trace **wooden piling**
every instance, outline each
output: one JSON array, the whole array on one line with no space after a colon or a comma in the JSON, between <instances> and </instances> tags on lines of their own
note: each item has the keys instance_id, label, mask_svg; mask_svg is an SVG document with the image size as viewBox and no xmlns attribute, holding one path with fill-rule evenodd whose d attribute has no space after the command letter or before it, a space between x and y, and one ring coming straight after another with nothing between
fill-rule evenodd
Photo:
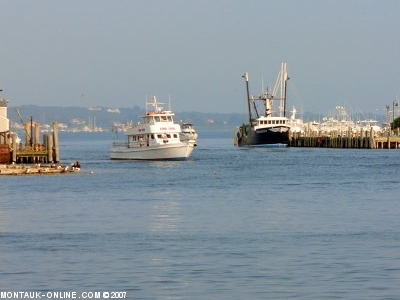
<instances>
[{"instance_id":1,"label":"wooden piling","mask_svg":"<svg viewBox=\"0 0 400 300\"><path fill-rule=\"evenodd\" d=\"M40 142L40 124L37 122L35 122L35 129L34 142L35 144L39 144Z\"/></svg>"},{"instance_id":2,"label":"wooden piling","mask_svg":"<svg viewBox=\"0 0 400 300\"><path fill-rule=\"evenodd\" d=\"M16 136L14 133L12 136L12 162L15 163L16 163L17 159L17 147Z\"/></svg>"},{"instance_id":3,"label":"wooden piling","mask_svg":"<svg viewBox=\"0 0 400 300\"><path fill-rule=\"evenodd\" d=\"M53 136L51 135L46 135L47 141L47 151L48 151L47 155L47 159L49 163L53 163L54 162L53 157Z\"/></svg>"},{"instance_id":4,"label":"wooden piling","mask_svg":"<svg viewBox=\"0 0 400 300\"><path fill-rule=\"evenodd\" d=\"M25 139L25 145L31 145L31 140L32 142L31 138L32 136L31 127L29 123L25 123L25 134L26 132Z\"/></svg>"},{"instance_id":5,"label":"wooden piling","mask_svg":"<svg viewBox=\"0 0 400 300\"><path fill-rule=\"evenodd\" d=\"M53 157L54 162L58 162L60 161L59 148L59 141L58 126L58 122L56 121L54 122L53 123L53 137L54 153Z\"/></svg>"}]
</instances>

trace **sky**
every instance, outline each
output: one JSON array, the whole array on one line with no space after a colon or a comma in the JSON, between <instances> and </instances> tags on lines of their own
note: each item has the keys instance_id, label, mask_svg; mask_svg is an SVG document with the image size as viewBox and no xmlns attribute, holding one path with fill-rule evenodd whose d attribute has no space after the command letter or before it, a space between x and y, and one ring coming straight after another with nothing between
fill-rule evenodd
<instances>
[{"instance_id":1,"label":"sky","mask_svg":"<svg viewBox=\"0 0 400 300\"><path fill-rule=\"evenodd\" d=\"M265 87L273 88L282 62L286 62L290 79L288 85L288 107L296 106L297 111L327 114L340 104L355 112L384 112L386 106L400 98L400 0L337 0L333 1L315 0L200 0L84 0L55 1L51 0L0 0L0 90L0 97L9 100L9 106L31 105L48 106L68 106L121 108L139 106L144 108L146 100L156 95L161 102L171 103L171 107L175 112L246 113L246 97L243 73L249 72L251 93L258 96Z\"/></svg>"}]
</instances>

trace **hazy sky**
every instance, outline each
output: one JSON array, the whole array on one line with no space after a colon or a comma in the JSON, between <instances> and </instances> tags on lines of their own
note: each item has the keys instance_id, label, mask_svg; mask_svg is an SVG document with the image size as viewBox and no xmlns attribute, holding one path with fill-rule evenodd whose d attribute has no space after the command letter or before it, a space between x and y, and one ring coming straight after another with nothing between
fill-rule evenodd
<instances>
[{"instance_id":1,"label":"hazy sky","mask_svg":"<svg viewBox=\"0 0 400 300\"><path fill-rule=\"evenodd\" d=\"M287 62L290 79L288 89L288 107L295 105L299 112L330 113L338 103L361 112L383 111L386 105L392 103L400 93L400 0L337 0L331 1L313 0L240 0L143 0L72 0L66 1L44 0L0 0L1 7L0 24L0 87L4 90L0 95L10 101L8 106L16 106L24 104L62 106L144 107L145 100L154 94L165 103L170 98L174 111L224 112L246 113L245 88L242 73L249 71L251 90L257 96L262 88L262 81L272 89L282 61Z\"/></svg>"}]
</instances>

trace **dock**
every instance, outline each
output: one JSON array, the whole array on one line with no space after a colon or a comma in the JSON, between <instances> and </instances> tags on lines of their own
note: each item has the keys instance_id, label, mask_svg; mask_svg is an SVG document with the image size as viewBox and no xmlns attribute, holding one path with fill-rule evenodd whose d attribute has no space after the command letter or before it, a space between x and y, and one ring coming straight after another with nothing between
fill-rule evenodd
<instances>
[{"instance_id":1,"label":"dock","mask_svg":"<svg viewBox=\"0 0 400 300\"><path fill-rule=\"evenodd\" d=\"M40 126L39 122L34 122L32 116L29 122L25 123L20 115L25 131L25 139L24 143L19 139L18 135L10 130L9 125L9 120L7 117L7 103L4 99L0 98L0 175L31 175L57 174L75 172L80 171L80 165L78 161L68 166L60 162L58 125L58 121L54 121L52 130L41 135Z\"/></svg>"},{"instance_id":2,"label":"dock","mask_svg":"<svg viewBox=\"0 0 400 300\"><path fill-rule=\"evenodd\" d=\"M79 166L75 166L75 162L72 166L68 166L64 164L0 164L0 176L3 175L45 175L62 174L78 172L80 170Z\"/></svg>"},{"instance_id":3,"label":"dock","mask_svg":"<svg viewBox=\"0 0 400 300\"><path fill-rule=\"evenodd\" d=\"M387 133L380 135L376 135L372 129L368 132L361 132L357 134L352 133L350 129L345 135L341 132L332 132L328 135L312 132L306 132L302 134L297 133L293 133L290 138L289 145L291 147L312 147L354 149L400 149L400 136Z\"/></svg>"}]
</instances>

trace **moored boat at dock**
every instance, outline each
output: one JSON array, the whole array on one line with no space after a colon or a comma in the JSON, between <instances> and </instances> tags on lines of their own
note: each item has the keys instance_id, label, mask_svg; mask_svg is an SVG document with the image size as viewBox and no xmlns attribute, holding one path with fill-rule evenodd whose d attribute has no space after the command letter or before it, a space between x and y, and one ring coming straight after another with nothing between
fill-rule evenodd
<instances>
[{"instance_id":1,"label":"moored boat at dock","mask_svg":"<svg viewBox=\"0 0 400 300\"><path fill-rule=\"evenodd\" d=\"M294 106L291 112L291 116L288 122L289 122L290 128L290 133L292 134L296 134L303 133L305 125L304 126L303 119L301 118L296 118L296 115L297 111Z\"/></svg>"},{"instance_id":2,"label":"moored boat at dock","mask_svg":"<svg viewBox=\"0 0 400 300\"><path fill-rule=\"evenodd\" d=\"M185 159L189 157L193 151L195 146L192 141L181 141L180 137L181 129L180 125L173 120L174 113L169 110L163 110L155 96L152 102L145 104L153 106L153 111L145 113L142 121L125 132L127 140L123 142L115 141L111 151L110 158L117 160L168 160Z\"/></svg>"},{"instance_id":3,"label":"moored boat at dock","mask_svg":"<svg viewBox=\"0 0 400 300\"><path fill-rule=\"evenodd\" d=\"M362 116L362 114L358 114L354 119L351 115L343 105L337 105L335 108L335 112L329 116L322 118L322 121L309 128L312 131L316 134L327 136L343 135L347 135L349 131L352 135L358 135L362 132L370 132L372 129L375 135L379 135L383 132L383 128L378 125L378 121L370 118L366 118L360 119Z\"/></svg>"},{"instance_id":4,"label":"moored boat at dock","mask_svg":"<svg viewBox=\"0 0 400 300\"><path fill-rule=\"evenodd\" d=\"M248 123L236 127L234 133L234 145L239 147L246 146L269 147L286 147L289 142L289 138L290 124L285 112L286 110L286 84L288 79L286 67L286 63L282 63L280 72L272 94L267 92L256 98L250 95L249 86L249 79L247 71L243 76L245 78L246 84L248 111L249 118ZM274 102L279 101L279 108L278 112L274 112ZM280 89L280 97L276 97L279 87Z\"/></svg>"}]
</instances>

